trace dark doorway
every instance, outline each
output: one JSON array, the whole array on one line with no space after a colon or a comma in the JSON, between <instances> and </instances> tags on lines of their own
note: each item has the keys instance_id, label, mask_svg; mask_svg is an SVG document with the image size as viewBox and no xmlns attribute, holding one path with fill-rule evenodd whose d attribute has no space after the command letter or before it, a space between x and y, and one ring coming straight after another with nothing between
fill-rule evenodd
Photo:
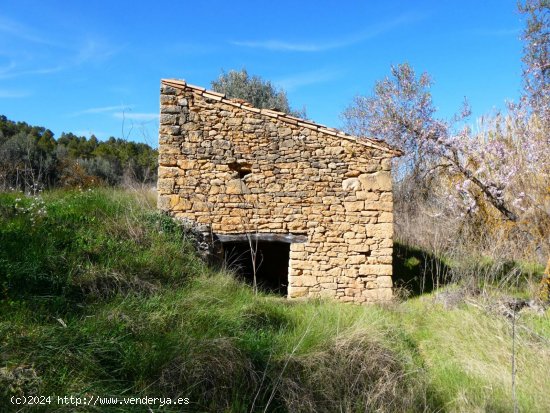
<instances>
[{"instance_id":1,"label":"dark doorway","mask_svg":"<svg viewBox=\"0 0 550 413\"><path fill-rule=\"evenodd\" d=\"M252 240L251 244L247 241L239 241L223 242L224 258L226 264L248 283L252 286L254 277L251 248L256 251L256 279L258 287L260 290L286 296L288 291L288 271L289 263L290 243L273 241L260 241Z\"/></svg>"}]
</instances>

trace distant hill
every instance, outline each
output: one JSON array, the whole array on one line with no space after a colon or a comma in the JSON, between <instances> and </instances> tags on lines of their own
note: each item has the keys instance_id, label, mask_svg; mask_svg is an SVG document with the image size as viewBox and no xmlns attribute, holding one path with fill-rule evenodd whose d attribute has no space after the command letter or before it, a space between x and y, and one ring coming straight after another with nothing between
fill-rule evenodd
<instances>
[{"instance_id":1,"label":"distant hill","mask_svg":"<svg viewBox=\"0 0 550 413\"><path fill-rule=\"evenodd\" d=\"M30 125L24 122L17 122L7 119L5 115L0 115L0 190L17 189L27 192L34 192L41 189L60 187L85 187L99 185L116 185L126 182L152 183L156 181L158 151L146 144L134 142L123 139L112 137L105 141L100 141L93 135L89 138L71 133L63 133L56 139L52 131L44 127Z\"/></svg>"}]
</instances>

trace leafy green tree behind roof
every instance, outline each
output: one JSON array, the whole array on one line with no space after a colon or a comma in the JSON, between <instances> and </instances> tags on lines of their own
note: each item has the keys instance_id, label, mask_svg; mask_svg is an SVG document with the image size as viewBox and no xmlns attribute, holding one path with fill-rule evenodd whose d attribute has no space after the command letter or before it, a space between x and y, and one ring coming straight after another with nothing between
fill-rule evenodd
<instances>
[{"instance_id":1,"label":"leafy green tree behind roof","mask_svg":"<svg viewBox=\"0 0 550 413\"><path fill-rule=\"evenodd\" d=\"M297 110L291 108L285 91L277 88L269 81L255 75L249 75L245 68L239 71L231 70L228 72L222 71L218 79L211 81L211 86L214 91L225 94L228 98L236 98L245 100L257 108L272 109L303 118L306 116L305 109Z\"/></svg>"}]
</instances>

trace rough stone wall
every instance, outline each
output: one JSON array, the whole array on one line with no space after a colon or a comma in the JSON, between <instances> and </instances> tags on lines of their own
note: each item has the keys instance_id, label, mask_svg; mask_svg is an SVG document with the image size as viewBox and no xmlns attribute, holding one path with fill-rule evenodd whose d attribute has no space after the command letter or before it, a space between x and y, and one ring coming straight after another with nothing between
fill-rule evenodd
<instances>
[{"instance_id":1,"label":"rough stone wall","mask_svg":"<svg viewBox=\"0 0 550 413\"><path fill-rule=\"evenodd\" d=\"M392 248L393 220L392 184L390 170L392 154L383 147L369 146L335 131L274 112L245 106L203 89L164 80L161 85L161 108L159 146L158 206L176 217L190 220L211 228L214 233L225 234L252 232L307 235L307 243L291 243L288 294L290 298L319 296L360 303L390 300L392 296Z\"/></svg>"}]
</instances>

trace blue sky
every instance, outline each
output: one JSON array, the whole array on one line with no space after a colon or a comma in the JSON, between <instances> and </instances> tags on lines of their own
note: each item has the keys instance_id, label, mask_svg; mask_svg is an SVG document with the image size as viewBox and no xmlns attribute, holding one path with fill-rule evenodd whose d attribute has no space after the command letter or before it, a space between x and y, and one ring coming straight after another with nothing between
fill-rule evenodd
<instances>
[{"instance_id":1,"label":"blue sky","mask_svg":"<svg viewBox=\"0 0 550 413\"><path fill-rule=\"evenodd\" d=\"M408 61L418 72L426 71L434 78L433 98L441 116L448 117L458 110L464 97L468 97L476 117L503 107L505 100L517 100L521 90L521 34L524 19L516 10L516 0L406 1L263 1L183 1L161 2L127 1L47 1L3 0L0 10L0 112L10 119L48 127L58 136L63 131L89 136L92 132L102 139L112 136L123 137L156 145L157 138L160 78L184 78L190 83L207 87L224 70L245 68L287 90L291 106L298 108L305 106L309 119L334 127L342 126L341 114L356 94L369 95L375 82L389 73L390 65Z\"/></svg>"}]
</instances>

